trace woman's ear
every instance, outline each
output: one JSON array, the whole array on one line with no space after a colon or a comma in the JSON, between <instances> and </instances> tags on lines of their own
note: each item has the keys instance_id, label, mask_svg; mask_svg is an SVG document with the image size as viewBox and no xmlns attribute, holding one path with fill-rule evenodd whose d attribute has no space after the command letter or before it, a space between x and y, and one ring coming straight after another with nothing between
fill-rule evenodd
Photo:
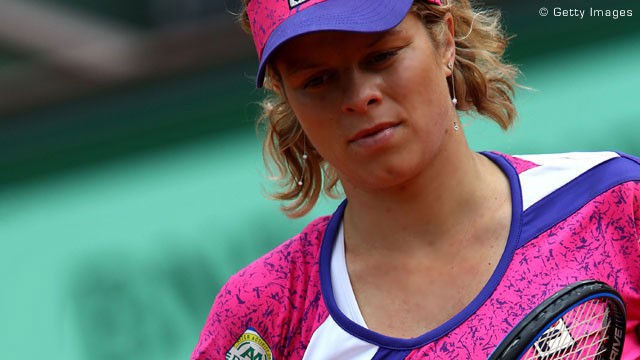
<instances>
[{"instance_id":1,"label":"woman's ear","mask_svg":"<svg viewBox=\"0 0 640 360\"><path fill-rule=\"evenodd\" d=\"M273 91L280 96L284 94L281 81L278 73L269 67L268 67L266 71L265 78L262 86L272 91Z\"/></svg>"},{"instance_id":2,"label":"woman's ear","mask_svg":"<svg viewBox=\"0 0 640 360\"><path fill-rule=\"evenodd\" d=\"M442 63L445 67L446 75L447 77L451 75L452 71L448 66L450 64L453 66L455 63L455 26L454 22L453 17L451 13L447 13L444 17L443 21L446 29L444 32L443 41L440 54Z\"/></svg>"},{"instance_id":3,"label":"woman's ear","mask_svg":"<svg viewBox=\"0 0 640 360\"><path fill-rule=\"evenodd\" d=\"M265 78L263 82L263 87L269 90L276 92L277 94L281 94L281 85L270 76L265 76Z\"/></svg>"}]
</instances>

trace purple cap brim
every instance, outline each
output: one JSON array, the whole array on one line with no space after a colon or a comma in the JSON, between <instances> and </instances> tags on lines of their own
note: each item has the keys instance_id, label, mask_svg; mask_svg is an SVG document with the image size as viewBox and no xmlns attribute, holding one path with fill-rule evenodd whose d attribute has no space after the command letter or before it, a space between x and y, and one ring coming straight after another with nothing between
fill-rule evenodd
<instances>
[{"instance_id":1,"label":"purple cap brim","mask_svg":"<svg viewBox=\"0 0 640 360\"><path fill-rule=\"evenodd\" d=\"M379 32L388 30L398 25L405 17L413 4L413 0L328 0L300 11L292 15L278 26L270 35L265 45L257 73L257 88L262 87L266 68L270 56L278 47L291 38L311 32L332 30L339 31L368 32Z\"/></svg>"}]
</instances>

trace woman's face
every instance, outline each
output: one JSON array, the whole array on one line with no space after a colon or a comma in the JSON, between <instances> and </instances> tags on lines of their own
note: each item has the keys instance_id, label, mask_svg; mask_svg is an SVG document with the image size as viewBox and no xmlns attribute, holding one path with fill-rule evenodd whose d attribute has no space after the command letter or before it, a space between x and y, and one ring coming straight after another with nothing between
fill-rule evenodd
<instances>
[{"instance_id":1,"label":"woman's face","mask_svg":"<svg viewBox=\"0 0 640 360\"><path fill-rule=\"evenodd\" d=\"M282 81L277 87L286 98L311 142L320 155L336 169L345 189L351 184L361 188L378 189L399 185L424 171L438 154L442 153L451 137L455 111L451 102L446 79L451 73L447 65L453 58L453 49L449 46L435 47L427 31L417 15L411 13L394 29L381 33L362 33L327 31L306 34L290 40L281 47L275 56L274 66Z\"/></svg>"}]
</instances>

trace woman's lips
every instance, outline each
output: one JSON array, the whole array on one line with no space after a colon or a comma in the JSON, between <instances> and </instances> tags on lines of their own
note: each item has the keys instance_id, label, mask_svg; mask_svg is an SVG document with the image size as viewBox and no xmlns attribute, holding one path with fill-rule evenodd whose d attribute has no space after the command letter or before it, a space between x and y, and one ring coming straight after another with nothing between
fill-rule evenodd
<instances>
[{"instance_id":1,"label":"woman's lips","mask_svg":"<svg viewBox=\"0 0 640 360\"><path fill-rule=\"evenodd\" d=\"M348 140L350 144L356 145L360 147L371 149L379 147L389 142L398 129L399 123L382 123L360 131L353 136Z\"/></svg>"}]
</instances>

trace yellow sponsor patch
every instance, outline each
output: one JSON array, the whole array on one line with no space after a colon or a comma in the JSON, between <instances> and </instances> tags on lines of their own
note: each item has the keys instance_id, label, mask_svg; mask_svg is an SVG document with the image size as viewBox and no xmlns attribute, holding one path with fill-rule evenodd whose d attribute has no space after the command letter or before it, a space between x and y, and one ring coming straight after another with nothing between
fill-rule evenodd
<instances>
[{"instance_id":1,"label":"yellow sponsor patch","mask_svg":"<svg viewBox=\"0 0 640 360\"><path fill-rule=\"evenodd\" d=\"M226 353L226 360L273 360L271 350L269 346L262 338L254 328L248 328L238 339L231 349Z\"/></svg>"}]
</instances>

